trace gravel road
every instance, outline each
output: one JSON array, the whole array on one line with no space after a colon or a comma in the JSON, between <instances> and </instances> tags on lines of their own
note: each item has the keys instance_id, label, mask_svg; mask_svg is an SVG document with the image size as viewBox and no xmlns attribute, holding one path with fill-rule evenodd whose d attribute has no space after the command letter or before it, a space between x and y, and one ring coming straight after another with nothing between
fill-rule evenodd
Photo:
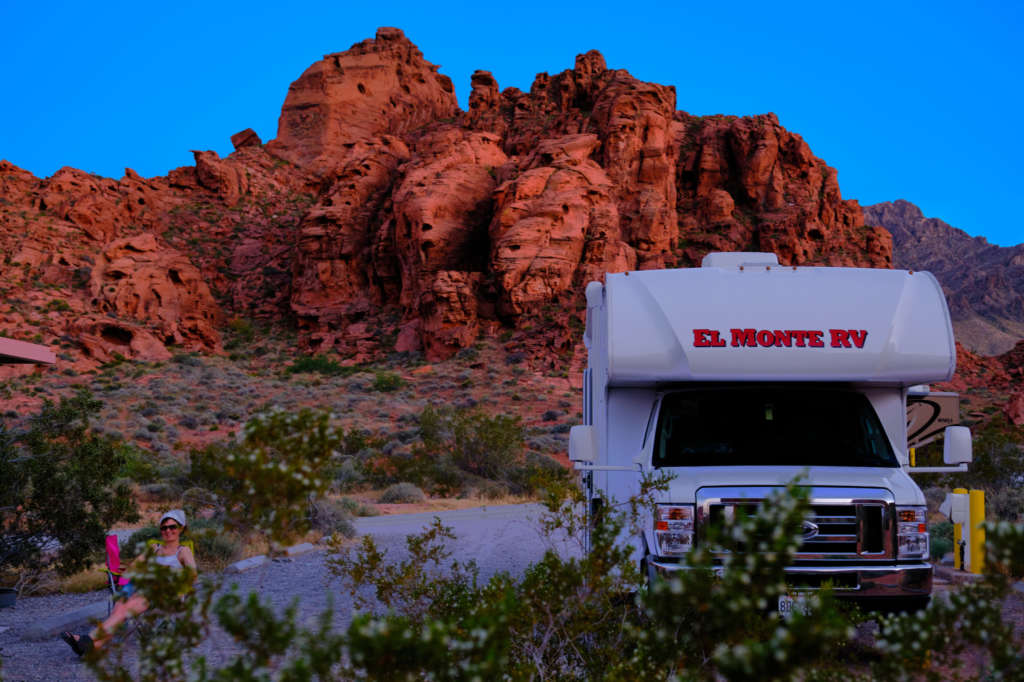
<instances>
[{"instance_id":1,"label":"gravel road","mask_svg":"<svg viewBox=\"0 0 1024 682\"><path fill-rule=\"evenodd\" d=\"M461 559L476 558L483 578L502 571L517 573L542 556L548 547L564 553L574 552L574 543L565 541L551 544L544 539L536 524L541 508L537 505L509 505L450 511L362 518L355 520L359 534L371 534L392 559L405 554L405 537L424 528L436 515L457 534L457 540L453 543L454 557ZM58 595L19 599L16 608L0 610L0 674L7 682L94 679L89 671L58 637L33 642L23 636L27 628L47 618L106 599L102 591L79 595ZM298 599L300 621L311 625L327 604L328 596L333 594L337 627L346 627L351 613L351 600L338 581L330 576L325 565L326 551L319 550L287 560L271 562L250 571L230 577L229 584L236 584L243 594L256 590L263 598L281 609ZM212 663L226 660L234 649L231 638L217 629L198 650ZM85 631L83 623L76 631Z\"/></svg>"}]
</instances>

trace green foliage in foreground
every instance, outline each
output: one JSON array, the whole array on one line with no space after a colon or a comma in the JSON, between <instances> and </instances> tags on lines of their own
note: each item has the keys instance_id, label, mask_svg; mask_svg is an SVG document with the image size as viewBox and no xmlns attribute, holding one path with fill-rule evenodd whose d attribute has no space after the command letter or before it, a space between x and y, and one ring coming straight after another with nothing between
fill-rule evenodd
<instances>
[{"instance_id":1,"label":"green foliage in foreground","mask_svg":"<svg viewBox=\"0 0 1024 682\"><path fill-rule=\"evenodd\" d=\"M98 435L90 430L89 422L99 411L102 404L84 389L70 398L62 398L59 405L47 400L39 413L31 418L28 429L15 435L0 424L0 566L21 566L21 587L29 586L34 575L51 565L64 575L83 569L102 550L106 529L118 522L136 520L137 514L130 490L126 484L114 484L118 471L127 461L127 449L117 440L107 435ZM53 554L43 551L56 540L60 549Z\"/></svg>"},{"instance_id":2,"label":"green foliage in foreground","mask_svg":"<svg viewBox=\"0 0 1024 682\"><path fill-rule=\"evenodd\" d=\"M1000 621L1000 602L1008 590L1005 572L1024 557L1024 526L990 524L992 575L917 614L884 617L876 644L854 640L854 626L864 617L840 607L827 588L809 598L811 610L783 620L771 612L776 599L785 592L784 570L799 543L799 527L806 511L805 493L794 484L767 501L758 516L731 519L688 557L693 569L647 586L619 539L637 523L644 523L654 493L667 482L649 479L637 498L592 520L579 516L579 492L550 480L542 526L553 539L591 525L591 553L577 559L550 552L520 575L498 574L483 583L473 562L452 561L452 531L437 521L407 540L407 557L391 562L370 537L351 549L335 542L329 568L342 578L358 610L345 631L334 630L329 607L314 627L299 626L295 607L278 613L254 595L228 594L212 600L212 584L181 597L182 585L155 569L143 586L162 615L175 614L173 630L143 644L137 671L122 661L115 646L90 663L100 680L286 680L339 679L410 680L539 679L662 680L915 679L956 670L960 650L969 645L982 648L991 679L1023 679L1024 659L1010 627ZM217 669L190 652L215 623L234 637L241 651ZM735 553L723 564L714 564L708 546L755 546L756 554ZM182 660L191 658L187 675Z\"/></svg>"},{"instance_id":3,"label":"green foliage in foreground","mask_svg":"<svg viewBox=\"0 0 1024 682\"><path fill-rule=\"evenodd\" d=\"M304 409L297 413L274 411L256 416L246 423L235 441L219 443L191 453L191 479L196 485L213 492L230 527L244 534L253 531L265 533L272 542L283 542L309 528L309 504L328 489L329 482L324 473L335 452L344 446L344 432L330 426L328 413Z\"/></svg>"}]
</instances>

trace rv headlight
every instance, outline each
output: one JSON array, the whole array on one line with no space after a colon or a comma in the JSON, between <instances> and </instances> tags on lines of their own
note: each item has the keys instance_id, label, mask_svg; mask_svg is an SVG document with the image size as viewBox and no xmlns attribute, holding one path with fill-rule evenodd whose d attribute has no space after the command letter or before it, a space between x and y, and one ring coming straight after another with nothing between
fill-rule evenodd
<instances>
[{"instance_id":1,"label":"rv headlight","mask_svg":"<svg viewBox=\"0 0 1024 682\"><path fill-rule=\"evenodd\" d=\"M654 532L659 556L683 556L692 548L694 533L694 505L657 505L654 521Z\"/></svg>"},{"instance_id":2,"label":"rv headlight","mask_svg":"<svg viewBox=\"0 0 1024 682\"><path fill-rule=\"evenodd\" d=\"M926 525L926 507L920 506L896 506L898 537L898 558L929 558L929 537Z\"/></svg>"}]
</instances>

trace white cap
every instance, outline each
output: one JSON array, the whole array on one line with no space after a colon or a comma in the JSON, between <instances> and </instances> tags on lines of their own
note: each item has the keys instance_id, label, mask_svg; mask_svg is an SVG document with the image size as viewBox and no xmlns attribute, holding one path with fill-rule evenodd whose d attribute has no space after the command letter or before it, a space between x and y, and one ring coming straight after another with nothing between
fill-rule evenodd
<instances>
[{"instance_id":1,"label":"white cap","mask_svg":"<svg viewBox=\"0 0 1024 682\"><path fill-rule=\"evenodd\" d=\"M182 526L186 526L186 519L185 512L180 509L175 509L165 512L157 525L161 525L165 519L172 519Z\"/></svg>"}]
</instances>

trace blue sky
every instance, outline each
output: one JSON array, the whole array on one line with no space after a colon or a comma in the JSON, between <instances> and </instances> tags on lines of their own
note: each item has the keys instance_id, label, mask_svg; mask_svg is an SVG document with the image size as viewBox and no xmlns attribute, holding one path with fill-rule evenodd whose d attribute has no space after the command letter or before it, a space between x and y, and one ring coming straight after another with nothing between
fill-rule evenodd
<instances>
[{"instance_id":1,"label":"blue sky","mask_svg":"<svg viewBox=\"0 0 1024 682\"><path fill-rule=\"evenodd\" d=\"M464 109L474 69L491 70L502 87L528 88L537 72L556 73L572 67L576 53L600 49L610 68L624 68L640 79L676 86L679 108L696 115L777 113L782 125L806 138L815 154L837 169L843 196L866 204L903 198L918 204L926 214L1004 246L1024 242L1020 203L1024 176L1024 139L1017 122L1024 105L1024 4L1008 2L767 3L763 2L540 3L306 2L289 7L279 2L72 3L0 1L0 157L44 177L67 165L119 179L127 166L149 177L192 162L192 148L231 153L230 134L252 126L265 141L273 138L288 85L321 56L373 36L378 26L398 26L451 79Z\"/></svg>"}]
</instances>

